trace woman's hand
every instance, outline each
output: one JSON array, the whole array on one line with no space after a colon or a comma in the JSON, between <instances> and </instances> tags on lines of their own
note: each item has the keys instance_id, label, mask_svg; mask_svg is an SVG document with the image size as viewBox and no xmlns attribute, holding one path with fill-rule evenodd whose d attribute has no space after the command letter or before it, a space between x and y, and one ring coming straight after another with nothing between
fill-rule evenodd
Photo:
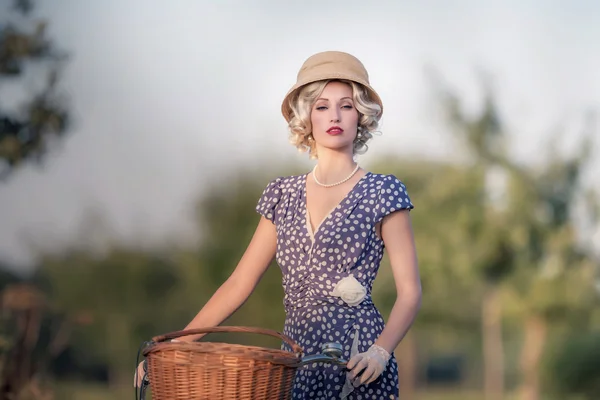
<instances>
[{"instance_id":1,"label":"woman's hand","mask_svg":"<svg viewBox=\"0 0 600 400\"><path fill-rule=\"evenodd\" d=\"M347 376L355 387L356 387L362 384L369 384L378 378L385 369L391 356L386 350L379 346L374 344L365 352L357 354L348 362L347 367L350 371Z\"/></svg>"},{"instance_id":2,"label":"woman's hand","mask_svg":"<svg viewBox=\"0 0 600 400\"><path fill-rule=\"evenodd\" d=\"M144 365L144 361L142 361L138 366L136 371L134 375L134 387L141 387L142 385L142 381L145 375Z\"/></svg>"}]
</instances>

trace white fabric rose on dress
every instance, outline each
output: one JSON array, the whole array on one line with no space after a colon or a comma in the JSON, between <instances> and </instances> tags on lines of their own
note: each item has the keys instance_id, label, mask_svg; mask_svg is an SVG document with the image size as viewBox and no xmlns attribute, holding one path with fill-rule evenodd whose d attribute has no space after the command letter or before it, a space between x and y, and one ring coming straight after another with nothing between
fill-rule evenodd
<instances>
[{"instance_id":1,"label":"white fabric rose on dress","mask_svg":"<svg viewBox=\"0 0 600 400\"><path fill-rule=\"evenodd\" d=\"M354 306L360 304L365 297L367 293L366 289L363 287L359 281L355 279L353 275L349 275L338 282L335 287L331 293L332 297L333 296L339 297L350 306Z\"/></svg>"}]
</instances>

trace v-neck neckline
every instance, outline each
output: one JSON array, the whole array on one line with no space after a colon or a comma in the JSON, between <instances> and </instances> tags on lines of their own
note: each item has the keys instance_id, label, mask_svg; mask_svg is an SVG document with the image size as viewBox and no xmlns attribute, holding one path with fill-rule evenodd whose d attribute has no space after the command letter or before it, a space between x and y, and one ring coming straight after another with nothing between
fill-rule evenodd
<instances>
[{"instance_id":1,"label":"v-neck neckline","mask_svg":"<svg viewBox=\"0 0 600 400\"><path fill-rule=\"evenodd\" d=\"M336 209L341 205L346 202L349 197L361 184L369 174L371 173L367 171L355 184L335 206L330 210L316 227L313 231L312 223L308 206L307 186L309 173L305 174L305 178L303 187L304 193L305 221L307 230L311 239L311 241L314 245L315 237L321 227L331 216Z\"/></svg>"}]
</instances>

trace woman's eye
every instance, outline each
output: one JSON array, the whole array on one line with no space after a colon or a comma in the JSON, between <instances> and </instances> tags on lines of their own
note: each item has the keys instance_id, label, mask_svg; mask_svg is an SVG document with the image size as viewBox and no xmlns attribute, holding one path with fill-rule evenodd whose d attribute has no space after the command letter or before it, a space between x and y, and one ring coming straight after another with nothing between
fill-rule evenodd
<instances>
[{"instance_id":1,"label":"woman's eye","mask_svg":"<svg viewBox=\"0 0 600 400\"><path fill-rule=\"evenodd\" d=\"M325 110L328 108L325 106L320 106L316 107L316 110L323 111L321 110Z\"/></svg>"},{"instance_id":2,"label":"woman's eye","mask_svg":"<svg viewBox=\"0 0 600 400\"><path fill-rule=\"evenodd\" d=\"M348 109L352 109L354 107L351 105L344 105L342 108Z\"/></svg>"}]
</instances>

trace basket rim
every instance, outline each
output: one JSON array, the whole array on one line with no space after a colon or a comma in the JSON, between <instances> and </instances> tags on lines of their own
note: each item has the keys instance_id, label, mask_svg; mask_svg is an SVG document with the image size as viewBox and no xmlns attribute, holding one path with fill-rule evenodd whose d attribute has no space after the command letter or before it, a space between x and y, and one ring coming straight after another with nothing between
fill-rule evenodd
<instances>
[{"instance_id":1,"label":"basket rim","mask_svg":"<svg viewBox=\"0 0 600 400\"><path fill-rule=\"evenodd\" d=\"M182 352L200 354L206 354L215 358L223 356L250 360L261 361L293 367L298 366L302 358L301 354L279 349L265 347L236 344L217 342L165 342L151 344L142 351L145 358L152 359L161 358L161 362L166 360L163 356L167 353Z\"/></svg>"},{"instance_id":2,"label":"basket rim","mask_svg":"<svg viewBox=\"0 0 600 400\"><path fill-rule=\"evenodd\" d=\"M301 356L305 353L302 348L290 337L280 332L271 329L243 326L216 326L212 327L198 328L172 332L154 337L152 339L152 343L160 343L180 337L185 336L201 334L220 333L248 333L265 335L277 338L288 344L291 348L293 352ZM194 341L194 343L201 343L198 341ZM180 342L187 342L185 341L177 341ZM191 343L188 340L187 343Z\"/></svg>"},{"instance_id":3,"label":"basket rim","mask_svg":"<svg viewBox=\"0 0 600 400\"><path fill-rule=\"evenodd\" d=\"M243 326L217 326L172 332L154 337L151 342L146 342L146 346L142 351L143 356L147 358L157 356L162 352L183 352L201 354L217 357L227 356L240 359L248 359L293 367L299 367L304 353L303 349L290 337L278 331L262 328ZM276 348L222 342L204 341L170 341L178 337L192 335L200 333L204 334L217 333L248 333L259 334L278 338L290 347L292 351Z\"/></svg>"},{"instance_id":4,"label":"basket rim","mask_svg":"<svg viewBox=\"0 0 600 400\"><path fill-rule=\"evenodd\" d=\"M299 354L286 350L275 348L266 347L251 345L247 345L235 343L219 342L167 342L163 343L155 343L148 346L143 350L143 354L146 355L160 351L175 350L181 350L198 353L214 353L214 348L218 348L221 350L233 349L232 353L239 354L234 350L250 350L265 353L273 353L282 354L290 357L297 358Z\"/></svg>"}]
</instances>

